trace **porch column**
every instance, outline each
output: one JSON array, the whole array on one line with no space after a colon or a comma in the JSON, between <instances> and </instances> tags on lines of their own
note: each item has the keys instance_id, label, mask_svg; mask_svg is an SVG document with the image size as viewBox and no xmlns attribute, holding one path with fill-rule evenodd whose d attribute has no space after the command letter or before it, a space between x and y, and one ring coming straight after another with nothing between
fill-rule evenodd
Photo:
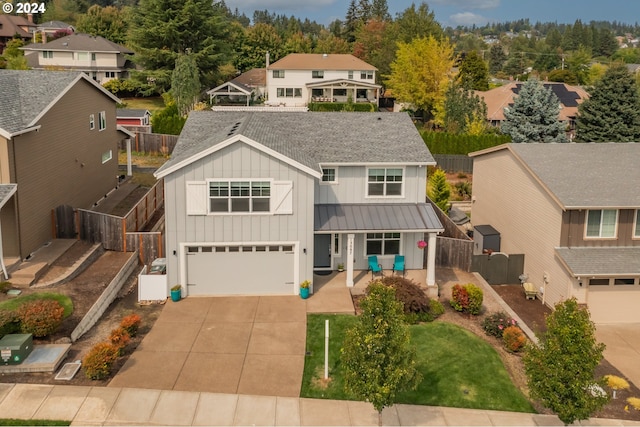
<instances>
[{"instance_id":1,"label":"porch column","mask_svg":"<svg viewBox=\"0 0 640 427\"><path fill-rule=\"evenodd\" d=\"M347 248L346 253L347 257L346 270L346 284L349 288L354 286L353 274L354 264L354 234L347 234Z\"/></svg>"},{"instance_id":2,"label":"porch column","mask_svg":"<svg viewBox=\"0 0 640 427\"><path fill-rule=\"evenodd\" d=\"M437 294L437 286L435 280L435 269L436 247L436 233L428 233L427 258L427 272L426 283L428 288L435 287L436 289L436 296Z\"/></svg>"}]
</instances>

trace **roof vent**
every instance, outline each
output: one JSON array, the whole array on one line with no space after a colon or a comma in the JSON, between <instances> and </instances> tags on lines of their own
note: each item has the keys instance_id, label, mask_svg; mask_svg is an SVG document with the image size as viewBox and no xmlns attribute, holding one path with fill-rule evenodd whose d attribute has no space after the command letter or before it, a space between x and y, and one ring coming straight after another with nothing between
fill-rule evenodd
<instances>
[{"instance_id":1,"label":"roof vent","mask_svg":"<svg viewBox=\"0 0 640 427\"><path fill-rule=\"evenodd\" d=\"M232 136L241 124L241 122L236 122L231 129L227 135L228 136Z\"/></svg>"},{"instance_id":2,"label":"roof vent","mask_svg":"<svg viewBox=\"0 0 640 427\"><path fill-rule=\"evenodd\" d=\"M377 120L381 120L383 118L379 117L378 116Z\"/></svg>"}]
</instances>

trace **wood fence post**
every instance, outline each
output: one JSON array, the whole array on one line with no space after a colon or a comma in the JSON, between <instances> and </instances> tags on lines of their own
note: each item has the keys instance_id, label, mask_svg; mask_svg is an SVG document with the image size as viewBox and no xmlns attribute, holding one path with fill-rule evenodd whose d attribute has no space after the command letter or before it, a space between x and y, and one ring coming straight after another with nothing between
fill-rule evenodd
<instances>
[{"instance_id":1,"label":"wood fence post","mask_svg":"<svg viewBox=\"0 0 640 427\"><path fill-rule=\"evenodd\" d=\"M122 234L123 242L122 249L123 247L123 252L127 252L127 248L126 229L126 219L122 217L121 222Z\"/></svg>"}]
</instances>

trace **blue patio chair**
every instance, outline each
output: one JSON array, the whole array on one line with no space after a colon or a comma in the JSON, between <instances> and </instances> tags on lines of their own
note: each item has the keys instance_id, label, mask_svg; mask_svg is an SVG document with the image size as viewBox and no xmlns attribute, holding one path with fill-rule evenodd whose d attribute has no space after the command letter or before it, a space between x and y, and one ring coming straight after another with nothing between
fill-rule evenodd
<instances>
[{"instance_id":1,"label":"blue patio chair","mask_svg":"<svg viewBox=\"0 0 640 427\"><path fill-rule=\"evenodd\" d=\"M403 277L404 277L406 272L405 265L405 256L403 255L395 255L393 268L393 272L402 272Z\"/></svg>"},{"instance_id":2,"label":"blue patio chair","mask_svg":"<svg viewBox=\"0 0 640 427\"><path fill-rule=\"evenodd\" d=\"M372 278L374 278L374 275L377 274L383 275L382 265L378 263L378 259L377 256L373 255L368 257L368 261L369 265L368 269L372 272Z\"/></svg>"}]
</instances>

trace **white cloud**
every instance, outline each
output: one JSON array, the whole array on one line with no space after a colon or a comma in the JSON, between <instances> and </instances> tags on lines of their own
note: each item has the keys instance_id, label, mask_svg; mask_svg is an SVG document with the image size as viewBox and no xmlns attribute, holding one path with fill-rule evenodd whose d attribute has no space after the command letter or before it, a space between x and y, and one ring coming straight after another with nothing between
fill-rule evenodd
<instances>
[{"instance_id":1,"label":"white cloud","mask_svg":"<svg viewBox=\"0 0 640 427\"><path fill-rule=\"evenodd\" d=\"M455 26L470 26L474 24L477 25L483 25L489 22L489 20L483 16L479 15L469 12L463 12L465 13L460 13L452 15L449 18L450 22Z\"/></svg>"},{"instance_id":2,"label":"white cloud","mask_svg":"<svg viewBox=\"0 0 640 427\"><path fill-rule=\"evenodd\" d=\"M431 3L457 7L464 9L488 9L497 8L500 4L500 0L431 0Z\"/></svg>"}]
</instances>

